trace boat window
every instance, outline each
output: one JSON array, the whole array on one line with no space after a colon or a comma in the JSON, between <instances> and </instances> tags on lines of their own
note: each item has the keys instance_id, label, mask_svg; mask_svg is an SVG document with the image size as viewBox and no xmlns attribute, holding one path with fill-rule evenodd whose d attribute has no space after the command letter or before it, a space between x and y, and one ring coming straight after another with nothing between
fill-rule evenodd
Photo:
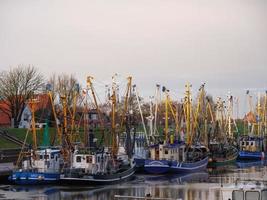
<instances>
[{"instance_id":1,"label":"boat window","mask_svg":"<svg viewBox=\"0 0 267 200\"><path fill-rule=\"evenodd\" d=\"M249 142L246 142L246 145L249 145Z\"/></svg>"},{"instance_id":2,"label":"boat window","mask_svg":"<svg viewBox=\"0 0 267 200\"><path fill-rule=\"evenodd\" d=\"M267 200L267 190L262 190L262 196L261 200Z\"/></svg>"},{"instance_id":3,"label":"boat window","mask_svg":"<svg viewBox=\"0 0 267 200\"><path fill-rule=\"evenodd\" d=\"M243 140L242 145L245 145L245 142Z\"/></svg>"},{"instance_id":4,"label":"boat window","mask_svg":"<svg viewBox=\"0 0 267 200\"><path fill-rule=\"evenodd\" d=\"M86 156L86 163L92 163L92 157L90 156Z\"/></svg>"},{"instance_id":5,"label":"boat window","mask_svg":"<svg viewBox=\"0 0 267 200\"><path fill-rule=\"evenodd\" d=\"M54 154L51 154L51 159L54 159Z\"/></svg>"},{"instance_id":6,"label":"boat window","mask_svg":"<svg viewBox=\"0 0 267 200\"><path fill-rule=\"evenodd\" d=\"M43 159L43 155L39 155L39 158L42 159Z\"/></svg>"},{"instance_id":7,"label":"boat window","mask_svg":"<svg viewBox=\"0 0 267 200\"><path fill-rule=\"evenodd\" d=\"M243 191L239 190L236 190L232 192L232 200L243 200L244 199L244 195Z\"/></svg>"},{"instance_id":8,"label":"boat window","mask_svg":"<svg viewBox=\"0 0 267 200\"><path fill-rule=\"evenodd\" d=\"M44 155L44 159L49 159L49 155Z\"/></svg>"},{"instance_id":9,"label":"boat window","mask_svg":"<svg viewBox=\"0 0 267 200\"><path fill-rule=\"evenodd\" d=\"M56 162L58 159L57 154L55 157Z\"/></svg>"},{"instance_id":10,"label":"boat window","mask_svg":"<svg viewBox=\"0 0 267 200\"><path fill-rule=\"evenodd\" d=\"M245 194L245 200L260 200L260 193L257 191L247 191Z\"/></svg>"},{"instance_id":11,"label":"boat window","mask_svg":"<svg viewBox=\"0 0 267 200\"><path fill-rule=\"evenodd\" d=\"M81 156L77 156L76 158L76 162L81 162Z\"/></svg>"},{"instance_id":12,"label":"boat window","mask_svg":"<svg viewBox=\"0 0 267 200\"><path fill-rule=\"evenodd\" d=\"M254 144L254 142L251 142L251 146L255 145Z\"/></svg>"},{"instance_id":13,"label":"boat window","mask_svg":"<svg viewBox=\"0 0 267 200\"><path fill-rule=\"evenodd\" d=\"M168 154L168 150L166 148L165 153L166 154Z\"/></svg>"}]
</instances>

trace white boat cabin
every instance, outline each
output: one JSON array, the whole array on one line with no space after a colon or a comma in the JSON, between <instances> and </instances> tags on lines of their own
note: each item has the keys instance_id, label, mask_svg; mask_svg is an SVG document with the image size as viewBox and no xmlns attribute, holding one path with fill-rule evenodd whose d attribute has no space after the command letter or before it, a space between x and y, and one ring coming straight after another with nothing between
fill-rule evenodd
<instances>
[{"instance_id":1,"label":"white boat cabin","mask_svg":"<svg viewBox=\"0 0 267 200\"><path fill-rule=\"evenodd\" d=\"M250 186L246 186L240 187L234 186L236 187L230 187L222 188L221 190L222 200L267 200L267 187Z\"/></svg>"},{"instance_id":2,"label":"white boat cabin","mask_svg":"<svg viewBox=\"0 0 267 200\"><path fill-rule=\"evenodd\" d=\"M39 172L47 172L51 173L58 172L60 171L63 160L61 157L60 150L58 149L53 149L49 148L47 149L43 149L37 150L34 154L32 150L31 160L24 160L23 163L23 169L25 170L30 169L34 169L38 171Z\"/></svg>"},{"instance_id":3,"label":"white boat cabin","mask_svg":"<svg viewBox=\"0 0 267 200\"><path fill-rule=\"evenodd\" d=\"M73 155L73 161L71 167L74 169L81 169L85 171L86 173L90 174L94 174L98 172L104 172L102 171L106 168L104 167L107 163L107 159L108 161L109 154L105 153L97 153L93 154L80 152L77 150L76 150Z\"/></svg>"},{"instance_id":4,"label":"white boat cabin","mask_svg":"<svg viewBox=\"0 0 267 200\"><path fill-rule=\"evenodd\" d=\"M182 162L180 161L185 161L185 145L183 144L156 144L158 145L154 145L150 146L149 150L150 154L150 159L155 160L174 160Z\"/></svg>"},{"instance_id":5,"label":"white boat cabin","mask_svg":"<svg viewBox=\"0 0 267 200\"><path fill-rule=\"evenodd\" d=\"M239 143L240 147L241 152L242 151L257 152L264 150L263 149L263 140L261 138L257 138L243 137L245 138L241 138Z\"/></svg>"}]
</instances>

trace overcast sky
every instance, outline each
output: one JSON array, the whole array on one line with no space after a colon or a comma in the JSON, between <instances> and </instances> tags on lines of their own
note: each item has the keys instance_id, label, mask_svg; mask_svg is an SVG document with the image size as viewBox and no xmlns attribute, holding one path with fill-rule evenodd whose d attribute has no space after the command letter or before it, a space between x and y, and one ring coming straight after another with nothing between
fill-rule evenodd
<instances>
[{"instance_id":1,"label":"overcast sky","mask_svg":"<svg viewBox=\"0 0 267 200\"><path fill-rule=\"evenodd\" d=\"M0 70L5 70L12 66L20 64L33 64L49 77L53 73L74 73L84 85L87 75L91 75L104 82L109 81L114 73L119 73L123 78L131 74L139 87L140 92L147 96L153 95L156 82L165 85L180 97L183 95L184 86L187 81L191 82L195 91L202 82L206 82L208 92L217 95L224 95L230 90L237 96L244 96L246 88L252 88L254 92L266 90L267 86L267 0L261 0L111 0L83 0L0 0Z\"/></svg>"}]
</instances>

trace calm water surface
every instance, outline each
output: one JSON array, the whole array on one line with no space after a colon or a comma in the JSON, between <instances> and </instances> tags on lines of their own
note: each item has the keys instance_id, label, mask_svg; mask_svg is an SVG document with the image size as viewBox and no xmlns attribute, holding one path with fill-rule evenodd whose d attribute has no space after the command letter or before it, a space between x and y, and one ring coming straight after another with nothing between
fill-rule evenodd
<instances>
[{"instance_id":1,"label":"calm water surface","mask_svg":"<svg viewBox=\"0 0 267 200\"><path fill-rule=\"evenodd\" d=\"M129 182L116 185L112 185L104 187L69 187L63 186L35 186L27 187L23 186L1 185L0 188L0 199L25 199L48 200L64 199L69 200L75 199L78 200L103 200L114 199L114 195L122 195L139 196L144 197L147 193L154 197L161 197L177 199L179 198L185 200L217 200L221 199L220 192L220 186L236 182L236 180L252 180L259 179L257 180L267 181L267 169L266 164L261 164L252 167L253 163L243 165L239 166L234 165L212 170L210 169L206 172L197 173L183 176L176 176L172 175L164 176L154 176L143 174L136 175L135 179Z\"/></svg>"}]
</instances>

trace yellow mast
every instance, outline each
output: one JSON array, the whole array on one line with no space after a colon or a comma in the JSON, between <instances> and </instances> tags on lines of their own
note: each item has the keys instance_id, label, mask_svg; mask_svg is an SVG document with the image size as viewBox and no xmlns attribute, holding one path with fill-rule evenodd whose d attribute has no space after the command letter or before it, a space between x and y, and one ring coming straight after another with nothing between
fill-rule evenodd
<instances>
[{"instance_id":1,"label":"yellow mast","mask_svg":"<svg viewBox=\"0 0 267 200\"><path fill-rule=\"evenodd\" d=\"M168 104L171 111L173 117L175 121L175 130L177 135L179 132L179 127L178 116L178 112L173 110L172 103L171 105L171 100L168 94Z\"/></svg>"},{"instance_id":2,"label":"yellow mast","mask_svg":"<svg viewBox=\"0 0 267 200\"><path fill-rule=\"evenodd\" d=\"M199 118L199 114L201 106L201 102L203 102L204 95L205 93L204 88L204 84L202 84L199 90L200 91L198 99L197 108L194 115L193 129L192 136L191 137L190 144L191 146L194 135L193 134L196 134L198 126L199 126L198 120ZM206 134L207 125L205 120L205 131L204 131Z\"/></svg>"},{"instance_id":3,"label":"yellow mast","mask_svg":"<svg viewBox=\"0 0 267 200\"><path fill-rule=\"evenodd\" d=\"M62 141L63 155L66 162L69 158L69 154L72 149L72 144L70 140L69 134L68 133L68 129L67 124L68 126L67 115L67 103L66 96L62 96L59 98L61 98L63 109L63 139Z\"/></svg>"},{"instance_id":4,"label":"yellow mast","mask_svg":"<svg viewBox=\"0 0 267 200\"><path fill-rule=\"evenodd\" d=\"M32 116L31 123L32 128L33 140L33 150L36 151L37 149L37 143L36 130L35 115L35 108L36 110L35 104L37 103L36 99L32 99L28 102L31 112Z\"/></svg>"},{"instance_id":5,"label":"yellow mast","mask_svg":"<svg viewBox=\"0 0 267 200\"><path fill-rule=\"evenodd\" d=\"M166 96L165 103L165 140L167 143L168 139L168 95L167 91L165 87L163 87L163 91L164 89L163 93L164 91Z\"/></svg>"},{"instance_id":6,"label":"yellow mast","mask_svg":"<svg viewBox=\"0 0 267 200\"><path fill-rule=\"evenodd\" d=\"M187 144L190 145L191 137L191 97L190 86L188 82L186 85L186 94L185 98L186 110L186 128L187 140Z\"/></svg>"},{"instance_id":7,"label":"yellow mast","mask_svg":"<svg viewBox=\"0 0 267 200\"><path fill-rule=\"evenodd\" d=\"M62 145L62 133L57 121L57 117L55 109L54 102L52 95L52 92L50 91L48 91L48 95L51 103L52 110L54 117L56 125L57 134L59 143L59 145Z\"/></svg>"},{"instance_id":8,"label":"yellow mast","mask_svg":"<svg viewBox=\"0 0 267 200\"><path fill-rule=\"evenodd\" d=\"M100 129L102 133L102 136L105 142L108 142L106 141L105 141L104 126L104 121L103 121L101 113L99 107L96 96L92 81L93 77L91 76L87 76L87 89L88 87L91 91L91 93L93 97L94 103L96 107L96 112L97 110L99 120L100 122L100 127L101 125Z\"/></svg>"}]
</instances>

